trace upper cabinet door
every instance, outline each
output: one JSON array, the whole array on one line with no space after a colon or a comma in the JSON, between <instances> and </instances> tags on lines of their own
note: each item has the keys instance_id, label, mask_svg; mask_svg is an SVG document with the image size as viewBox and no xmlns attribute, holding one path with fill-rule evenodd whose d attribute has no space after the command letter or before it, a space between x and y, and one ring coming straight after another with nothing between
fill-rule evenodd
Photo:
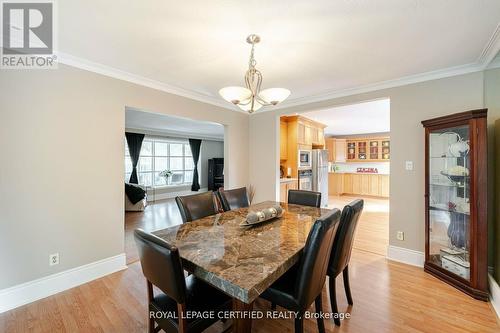
<instances>
[{"instance_id":1,"label":"upper cabinet door","mask_svg":"<svg viewBox=\"0 0 500 333\"><path fill-rule=\"evenodd\" d=\"M283 160L287 160L288 142L288 124L285 122L280 122L280 159Z\"/></svg>"},{"instance_id":2,"label":"upper cabinet door","mask_svg":"<svg viewBox=\"0 0 500 333\"><path fill-rule=\"evenodd\" d=\"M345 162L346 160L346 140L344 139L336 139L335 142L335 154L334 161L337 162Z\"/></svg>"},{"instance_id":3,"label":"upper cabinet door","mask_svg":"<svg viewBox=\"0 0 500 333\"><path fill-rule=\"evenodd\" d=\"M312 130L310 126L304 125L305 131L305 137L304 144L311 145L312 145L313 141L312 138Z\"/></svg>"},{"instance_id":4,"label":"upper cabinet door","mask_svg":"<svg viewBox=\"0 0 500 333\"><path fill-rule=\"evenodd\" d=\"M302 123L299 122L297 125L297 142L300 144L306 144L306 126Z\"/></svg>"}]
</instances>

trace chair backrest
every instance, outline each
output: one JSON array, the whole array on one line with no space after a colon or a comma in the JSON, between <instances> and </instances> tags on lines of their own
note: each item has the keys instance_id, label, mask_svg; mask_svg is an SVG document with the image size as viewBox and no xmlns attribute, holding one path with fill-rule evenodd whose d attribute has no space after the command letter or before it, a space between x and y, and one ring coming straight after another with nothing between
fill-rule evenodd
<instances>
[{"instance_id":1,"label":"chair backrest","mask_svg":"<svg viewBox=\"0 0 500 333\"><path fill-rule=\"evenodd\" d=\"M178 249L170 245L161 239L140 229L134 230L134 236L137 246L142 269L143 273L147 280L173 299L178 303L185 303L186 297L186 286L184 273Z\"/></svg>"},{"instance_id":2,"label":"chair backrest","mask_svg":"<svg viewBox=\"0 0 500 333\"><path fill-rule=\"evenodd\" d=\"M289 190L288 195L288 204L294 204L310 206L319 208L321 204L321 193L312 191L300 190Z\"/></svg>"},{"instance_id":3,"label":"chair backrest","mask_svg":"<svg viewBox=\"0 0 500 333\"><path fill-rule=\"evenodd\" d=\"M303 310L307 309L310 305L322 291L325 282L329 260L333 243L334 237L338 227L341 213L339 209L334 209L316 220L308 236L299 265L295 287L294 296L298 304Z\"/></svg>"},{"instance_id":4,"label":"chair backrest","mask_svg":"<svg viewBox=\"0 0 500 333\"><path fill-rule=\"evenodd\" d=\"M364 201L360 199L357 199L347 205L343 208L339 226L334 242L328 270L328 275L336 277L349 263L353 246L354 236L358 221L363 209Z\"/></svg>"},{"instance_id":5,"label":"chair backrest","mask_svg":"<svg viewBox=\"0 0 500 333\"><path fill-rule=\"evenodd\" d=\"M249 207L249 201L246 186L241 188L234 189L228 190L220 190L217 192L224 211L227 211L240 208Z\"/></svg>"},{"instance_id":6,"label":"chair backrest","mask_svg":"<svg viewBox=\"0 0 500 333\"><path fill-rule=\"evenodd\" d=\"M178 206L183 222L184 223L188 222L218 213L214 195L212 191L202 193L198 194L179 197L174 198Z\"/></svg>"}]
</instances>

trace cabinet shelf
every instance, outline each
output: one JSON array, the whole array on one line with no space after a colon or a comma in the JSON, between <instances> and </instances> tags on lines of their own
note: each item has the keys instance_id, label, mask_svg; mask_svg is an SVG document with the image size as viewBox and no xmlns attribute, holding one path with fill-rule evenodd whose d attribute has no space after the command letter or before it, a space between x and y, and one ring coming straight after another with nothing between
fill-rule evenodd
<instances>
[{"instance_id":1,"label":"cabinet shelf","mask_svg":"<svg viewBox=\"0 0 500 333\"><path fill-rule=\"evenodd\" d=\"M452 210L444 208L431 205L429 207L430 210L443 211L441 212L453 213L465 215L470 216L470 212L462 212L454 210Z\"/></svg>"}]
</instances>

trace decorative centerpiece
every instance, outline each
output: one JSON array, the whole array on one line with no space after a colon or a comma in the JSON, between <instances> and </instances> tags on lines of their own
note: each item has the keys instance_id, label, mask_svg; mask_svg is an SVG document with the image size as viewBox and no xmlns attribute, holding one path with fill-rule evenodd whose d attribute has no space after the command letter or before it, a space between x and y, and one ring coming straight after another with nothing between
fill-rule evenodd
<instances>
[{"instance_id":1,"label":"decorative centerpiece","mask_svg":"<svg viewBox=\"0 0 500 333\"><path fill-rule=\"evenodd\" d=\"M165 179L165 183L167 186L168 182L168 179L172 176L173 172L170 170L164 170L160 172L159 176L164 178Z\"/></svg>"},{"instance_id":2,"label":"decorative centerpiece","mask_svg":"<svg viewBox=\"0 0 500 333\"><path fill-rule=\"evenodd\" d=\"M259 211L250 211L247 216L244 222L239 225L242 226L250 226L262 223L268 221L272 219L281 217L283 214L283 210L280 205L276 205Z\"/></svg>"}]
</instances>

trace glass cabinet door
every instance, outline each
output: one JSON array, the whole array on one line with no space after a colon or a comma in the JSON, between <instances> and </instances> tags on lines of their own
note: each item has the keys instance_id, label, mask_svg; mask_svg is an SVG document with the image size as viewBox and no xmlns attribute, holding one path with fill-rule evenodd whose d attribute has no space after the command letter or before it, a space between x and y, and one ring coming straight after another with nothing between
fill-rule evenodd
<instances>
[{"instance_id":1,"label":"glass cabinet door","mask_svg":"<svg viewBox=\"0 0 500 333\"><path fill-rule=\"evenodd\" d=\"M470 280L470 166L469 125L464 125L437 130L431 130L429 134L428 166L429 176L429 209L428 213L429 229L429 261L466 280Z\"/></svg>"}]
</instances>

